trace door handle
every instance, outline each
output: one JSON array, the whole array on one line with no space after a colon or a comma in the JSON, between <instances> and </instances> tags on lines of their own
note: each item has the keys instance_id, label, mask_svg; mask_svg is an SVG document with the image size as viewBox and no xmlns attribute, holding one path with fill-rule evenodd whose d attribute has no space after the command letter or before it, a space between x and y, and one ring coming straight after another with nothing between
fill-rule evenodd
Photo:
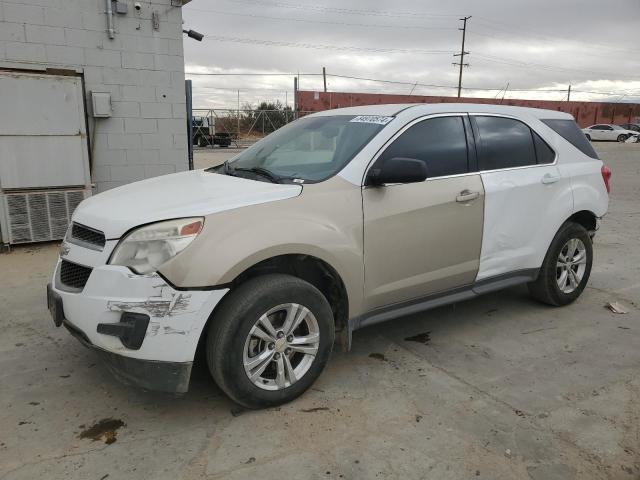
<instances>
[{"instance_id":1,"label":"door handle","mask_svg":"<svg viewBox=\"0 0 640 480\"><path fill-rule=\"evenodd\" d=\"M472 192L469 190L463 190L456 198L456 202L460 203L464 203L469 202L475 200L480 196L479 192Z\"/></svg>"},{"instance_id":2,"label":"door handle","mask_svg":"<svg viewBox=\"0 0 640 480\"><path fill-rule=\"evenodd\" d=\"M543 184L552 184L558 182L561 178L561 176L555 176L548 173L543 176L541 180Z\"/></svg>"}]
</instances>

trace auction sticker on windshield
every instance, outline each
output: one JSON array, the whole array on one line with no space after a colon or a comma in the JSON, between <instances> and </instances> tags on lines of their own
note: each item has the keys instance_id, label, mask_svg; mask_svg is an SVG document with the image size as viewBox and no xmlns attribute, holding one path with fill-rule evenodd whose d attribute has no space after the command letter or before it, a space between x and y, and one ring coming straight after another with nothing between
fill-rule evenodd
<instances>
[{"instance_id":1,"label":"auction sticker on windshield","mask_svg":"<svg viewBox=\"0 0 640 480\"><path fill-rule=\"evenodd\" d=\"M364 115L362 116L358 116L349 121L352 123L368 123L375 124L386 125L392 121L394 117L383 116L371 115Z\"/></svg>"}]
</instances>

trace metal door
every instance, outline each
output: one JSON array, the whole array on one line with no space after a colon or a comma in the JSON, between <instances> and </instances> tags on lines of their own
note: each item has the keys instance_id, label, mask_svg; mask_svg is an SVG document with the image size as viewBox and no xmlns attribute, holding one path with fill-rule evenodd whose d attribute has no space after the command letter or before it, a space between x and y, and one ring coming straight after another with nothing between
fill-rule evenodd
<instances>
[{"instance_id":1,"label":"metal door","mask_svg":"<svg viewBox=\"0 0 640 480\"><path fill-rule=\"evenodd\" d=\"M7 72L0 72L0 158L0 186L2 190L46 189L52 187L87 186L90 182L85 117L81 77Z\"/></svg>"}]
</instances>

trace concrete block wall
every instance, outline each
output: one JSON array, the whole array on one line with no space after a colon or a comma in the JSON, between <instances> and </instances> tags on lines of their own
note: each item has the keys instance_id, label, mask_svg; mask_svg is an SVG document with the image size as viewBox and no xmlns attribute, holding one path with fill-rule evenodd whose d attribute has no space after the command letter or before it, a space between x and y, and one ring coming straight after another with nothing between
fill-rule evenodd
<instances>
[{"instance_id":1,"label":"concrete block wall","mask_svg":"<svg viewBox=\"0 0 640 480\"><path fill-rule=\"evenodd\" d=\"M107 30L106 0L0 0L0 68L32 70L55 69L71 69L83 74L86 89L88 122L92 147L92 177L96 193L133 181L188 169L182 21L182 13L177 0L141 0L142 9L136 12L133 0L120 0L129 7L126 15L114 14L115 38L110 40ZM113 113L112 118L96 119L91 117L90 91L111 93ZM159 16L159 30L153 28L152 15L155 10Z\"/></svg>"}]
</instances>

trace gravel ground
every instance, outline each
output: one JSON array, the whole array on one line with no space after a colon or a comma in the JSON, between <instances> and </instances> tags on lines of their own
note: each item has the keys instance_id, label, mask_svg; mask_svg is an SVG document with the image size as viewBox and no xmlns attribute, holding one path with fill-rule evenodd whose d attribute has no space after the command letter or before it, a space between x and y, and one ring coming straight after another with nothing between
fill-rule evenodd
<instances>
[{"instance_id":1,"label":"gravel ground","mask_svg":"<svg viewBox=\"0 0 640 480\"><path fill-rule=\"evenodd\" d=\"M217 390L204 366L196 366L189 393L179 398L148 393L118 384L95 357L63 329L55 329L46 310L44 291L56 259L57 245L23 246L0 258L0 479L64 478L69 479L187 479L206 478L369 479L373 478L486 479L639 479L640 471L640 145L595 144L614 174L611 209L596 237L596 257L591 281L583 296L571 306L555 310L531 301L522 286L356 332L352 353L335 352L326 372L308 393L288 406L262 411L242 411ZM196 165L201 167L222 162L231 150L196 152ZM620 301L630 313L618 316L604 308L609 301Z\"/></svg>"}]
</instances>

